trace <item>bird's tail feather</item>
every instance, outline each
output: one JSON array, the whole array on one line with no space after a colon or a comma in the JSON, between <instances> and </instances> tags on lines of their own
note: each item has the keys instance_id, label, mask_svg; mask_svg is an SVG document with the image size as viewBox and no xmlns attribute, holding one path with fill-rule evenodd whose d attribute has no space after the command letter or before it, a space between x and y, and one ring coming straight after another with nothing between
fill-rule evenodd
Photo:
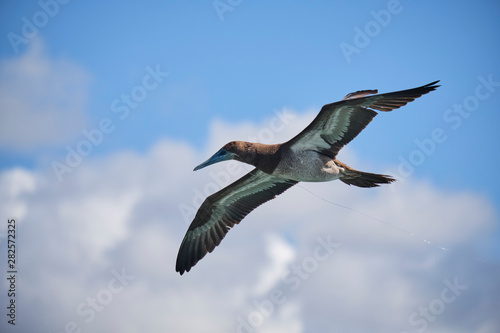
<instances>
[{"instance_id":1,"label":"bird's tail feather","mask_svg":"<svg viewBox=\"0 0 500 333\"><path fill-rule=\"evenodd\" d=\"M368 188L372 187L376 187L381 186L378 184L389 184L395 181L391 176L371 173L363 172L354 169L342 163L343 162L336 161L337 165L338 165L342 168L339 179L346 184L355 186Z\"/></svg>"}]
</instances>

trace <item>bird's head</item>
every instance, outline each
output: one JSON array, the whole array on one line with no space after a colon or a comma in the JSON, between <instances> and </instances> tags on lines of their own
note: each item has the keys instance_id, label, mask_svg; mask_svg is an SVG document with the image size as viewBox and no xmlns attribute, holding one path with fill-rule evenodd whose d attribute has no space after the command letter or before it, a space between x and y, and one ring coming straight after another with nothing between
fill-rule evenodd
<instances>
[{"instance_id":1,"label":"bird's head","mask_svg":"<svg viewBox=\"0 0 500 333\"><path fill-rule=\"evenodd\" d=\"M244 147L246 143L238 141L232 141L225 145L211 157L207 160L194 168L194 171L198 170L210 165L223 161L234 159L240 160L241 155L245 148Z\"/></svg>"}]
</instances>

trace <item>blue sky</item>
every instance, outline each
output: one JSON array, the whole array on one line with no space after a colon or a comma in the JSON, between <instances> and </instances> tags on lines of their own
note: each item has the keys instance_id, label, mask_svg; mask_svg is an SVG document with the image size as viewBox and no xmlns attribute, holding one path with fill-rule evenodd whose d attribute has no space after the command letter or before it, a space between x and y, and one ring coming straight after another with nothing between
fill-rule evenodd
<instances>
[{"instance_id":1,"label":"blue sky","mask_svg":"<svg viewBox=\"0 0 500 333\"><path fill-rule=\"evenodd\" d=\"M92 157L122 149L145 151L158 139L166 136L202 147L210 119L217 118L254 121L265 118L273 109L287 106L299 110L316 108L340 98L350 91L375 88L383 92L413 87L439 79L443 85L439 91L398 113L377 121L352 144L375 163L391 163L415 148L414 140L428 138L432 128L443 127L450 137L416 172L415 176L428 178L453 189L470 188L487 193L499 204L500 198L495 190L500 184L497 176L485 181L483 176L500 165L497 158L490 153L498 137L495 128L498 116L494 110L500 98L496 91L478 106L455 132L443 119L444 112L475 92L479 75L497 82L499 46L496 42L498 5L494 1L477 4L438 3L401 1L385 26L378 25L379 30L358 53L351 53L349 63L340 46L343 42L355 47L356 26L364 32L374 19L371 11L387 10L390 2L382 2L378 5L361 2L354 4L326 2L276 2L265 6L244 2L223 13L221 22L213 5L185 4L166 2L91 4L71 1L59 8L57 14L41 27L34 38L41 38L46 58L72 61L90 76L85 91L84 128L92 129L102 117L112 117L110 104L142 81L147 66L158 66L170 75L134 111L126 120L93 151ZM22 154L14 147L2 147L2 167L21 164L33 168L47 153L56 158L64 153L64 144L74 144L83 137L76 130L74 135L58 145L40 146L36 153ZM2 36L11 32L21 35L22 17L30 18L42 8L35 1L21 5L3 4ZM33 44L19 44L17 54L8 38L3 37L1 55L4 60L22 56ZM468 172L457 166L472 162L474 171Z\"/></svg>"},{"instance_id":2,"label":"blue sky","mask_svg":"<svg viewBox=\"0 0 500 333\"><path fill-rule=\"evenodd\" d=\"M471 269L477 256L493 263L478 270L498 276L499 238L500 177L494 175L500 167L499 149L500 47L500 4L496 1L463 2L447 1L272 1L186 1L106 2L69 0L66 4L45 0L24 2L2 1L0 13L0 170L5 188L2 216L18 216L29 240L32 223L67 224L59 235L83 241L81 250L97 242L98 257L89 254L86 264L100 266L101 281L93 274L90 278L98 286L107 283L110 257L147 276L148 268L135 265L130 253L141 243L129 236L139 229L140 211L150 218L151 235L161 234L173 243L163 250L173 257L187 225L180 214L180 202L191 202L194 188L204 188L211 171L192 173L192 168L229 140L245 140L262 132L279 111L288 110L293 116L287 129L274 134L272 139L286 141L308 123L324 104L339 100L348 93L365 88L387 92L411 88L441 79L441 87L399 110L379 115L349 146L344 162L360 170L392 174L401 181L392 192L363 192L339 185L311 188L339 199L338 203L347 205L427 238L441 240L458 248L439 272L450 279L459 275L456 261ZM269 247L271 262L276 248L278 266L286 270L317 237L293 236L301 227L291 222L288 227L279 225L272 235L257 241ZM305 291L259 330L310 331L323 327L314 314L303 309L309 305ZM107 209L113 210L109 232L102 237L110 242L79 238L77 232L94 231L78 218L87 202L107 224ZM176 286L195 280L173 278L171 263L158 253L154 256L168 268L153 272L155 283ZM406 240L404 252L418 262L443 255ZM67 165L68 151L86 149L89 153L58 178L53 165ZM52 306L54 315L37 321L45 329L61 329L57 305ZM111 313L86 327L92 332L114 327ZM445 286L437 273L435 279L418 287L432 295ZM282 326L280 319L297 310L302 321L293 328ZM104 192L121 199L94 208L92 198ZM233 287L260 285L259 276L275 276L262 263L262 274ZM77 307L80 298L94 290L89 287L73 298L61 299L70 308ZM480 332L496 331L498 320L483 320L486 326L472 328ZM338 225L342 248L349 248L349 232ZM453 327L445 314L431 331ZM72 263L61 267L70 286ZM246 310L249 305L228 296L227 300ZM157 176L156 181L139 180L148 172ZM416 216L425 217L430 227L420 226ZM221 329L231 330L238 325L230 320ZM458 235L468 229L472 238L467 240ZM201 307L200 313L210 319L210 309ZM34 293L29 301L41 301L43 295ZM85 133L94 133L95 143L90 143ZM392 198L384 211L384 194ZM467 307L459 304L452 317ZM42 267L25 270L40 274ZM371 206L368 196L382 206ZM406 259L397 257L393 262L399 265ZM368 246L355 255L371 252ZM378 318L371 324L392 321ZM377 221L357 225L361 229ZM457 237L446 239L445 231ZM396 323L391 329L403 331ZM329 205L318 216L328 213ZM56 257L47 259L57 265ZM392 243L397 249L397 235ZM469 281L480 281L478 275ZM384 239L384 232L375 233Z\"/></svg>"}]
</instances>

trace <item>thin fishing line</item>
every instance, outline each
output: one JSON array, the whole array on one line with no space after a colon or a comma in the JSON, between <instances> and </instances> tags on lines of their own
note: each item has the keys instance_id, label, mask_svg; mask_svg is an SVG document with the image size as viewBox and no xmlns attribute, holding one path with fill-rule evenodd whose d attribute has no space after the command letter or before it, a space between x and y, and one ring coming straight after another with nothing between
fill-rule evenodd
<instances>
[{"instance_id":1,"label":"thin fishing line","mask_svg":"<svg viewBox=\"0 0 500 333\"><path fill-rule=\"evenodd\" d=\"M417 234L413 232L392 224L384 220L374 217L363 212L348 206L336 203L321 196L313 192L299 183L294 182L297 186L323 201L338 207L346 209L372 220L379 222L408 235L411 237L418 239L430 246L434 247L444 252L453 253L453 251L447 248L435 244ZM483 263L487 264L491 264L491 263L480 258L474 257L474 260Z\"/></svg>"},{"instance_id":2,"label":"thin fishing line","mask_svg":"<svg viewBox=\"0 0 500 333\"><path fill-rule=\"evenodd\" d=\"M453 253L453 251L449 249L435 244L425 239L419 235L415 233L394 225L388 222L378 218L369 215L358 210L345 205L339 204L332 201L324 198L308 189L300 184L296 184L301 188L323 201L328 203L351 211L368 218L384 224L395 229L407 234L412 237L418 238L426 244L446 252ZM474 260L480 262L484 264L493 264L483 259L474 257L473 258Z\"/></svg>"},{"instance_id":3,"label":"thin fishing line","mask_svg":"<svg viewBox=\"0 0 500 333\"><path fill-rule=\"evenodd\" d=\"M349 210L355 213L384 224L390 227L408 235L412 237L417 238L429 245L444 251L448 252L452 252L447 248L437 245L427 240L420 236L415 233L394 225L384 220L374 217L363 212L348 206L336 203L330 200L324 198L308 189L300 184L298 186L311 194L316 197L323 201L336 206L342 208ZM486 261L476 258L473 259L486 263Z\"/></svg>"}]
</instances>

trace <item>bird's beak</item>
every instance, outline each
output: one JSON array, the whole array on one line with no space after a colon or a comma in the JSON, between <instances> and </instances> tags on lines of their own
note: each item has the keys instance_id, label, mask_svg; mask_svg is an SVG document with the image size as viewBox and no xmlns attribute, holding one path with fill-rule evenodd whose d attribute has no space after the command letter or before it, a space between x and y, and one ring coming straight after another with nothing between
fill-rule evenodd
<instances>
[{"instance_id":1,"label":"bird's beak","mask_svg":"<svg viewBox=\"0 0 500 333\"><path fill-rule=\"evenodd\" d=\"M203 168L212 164L227 160L233 159L235 155L234 153L230 152L223 148L216 153L206 161L195 167L193 171L195 171Z\"/></svg>"}]
</instances>

